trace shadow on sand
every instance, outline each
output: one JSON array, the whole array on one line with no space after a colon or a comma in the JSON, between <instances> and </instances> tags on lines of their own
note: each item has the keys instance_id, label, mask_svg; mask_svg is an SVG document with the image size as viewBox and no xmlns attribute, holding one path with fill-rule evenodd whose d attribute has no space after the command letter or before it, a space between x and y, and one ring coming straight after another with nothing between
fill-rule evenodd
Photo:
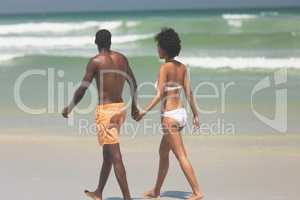
<instances>
[{"instance_id":1,"label":"shadow on sand","mask_svg":"<svg viewBox=\"0 0 300 200\"><path fill-rule=\"evenodd\" d=\"M190 192L178 191L166 191L164 192L159 196L163 197L167 197L180 199L184 199L188 198L191 194Z\"/></svg>"},{"instance_id":2,"label":"shadow on sand","mask_svg":"<svg viewBox=\"0 0 300 200\"><path fill-rule=\"evenodd\" d=\"M178 191L166 191L162 193L161 193L160 197L161 197L164 198L162 197L168 198L166 197L180 199L184 199L188 198L191 194L190 192ZM119 197L108 197L110 198L105 198L105 200L123 200L123 198ZM133 200L141 200L144 198L133 198Z\"/></svg>"},{"instance_id":3,"label":"shadow on sand","mask_svg":"<svg viewBox=\"0 0 300 200\"><path fill-rule=\"evenodd\" d=\"M119 197L108 197L110 198L105 198L105 200L123 200L123 198ZM134 200L140 200L143 198L131 198Z\"/></svg>"},{"instance_id":4,"label":"shadow on sand","mask_svg":"<svg viewBox=\"0 0 300 200\"><path fill-rule=\"evenodd\" d=\"M123 198L117 197L108 197L110 198L105 198L105 200L123 200Z\"/></svg>"}]
</instances>

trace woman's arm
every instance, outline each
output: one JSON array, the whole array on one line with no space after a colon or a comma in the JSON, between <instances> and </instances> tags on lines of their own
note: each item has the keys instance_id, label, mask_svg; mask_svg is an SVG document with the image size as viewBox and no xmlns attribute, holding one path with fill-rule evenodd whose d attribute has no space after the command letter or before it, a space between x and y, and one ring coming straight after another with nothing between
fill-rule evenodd
<instances>
[{"instance_id":1,"label":"woman's arm","mask_svg":"<svg viewBox=\"0 0 300 200\"><path fill-rule=\"evenodd\" d=\"M191 109L192 110L194 119L193 122L196 127L199 127L199 116L197 108L196 102L193 95L190 84L190 82L187 75L187 70L185 71L184 80L184 89L185 95L190 105Z\"/></svg>"},{"instance_id":2,"label":"woman's arm","mask_svg":"<svg viewBox=\"0 0 300 200\"><path fill-rule=\"evenodd\" d=\"M138 120L140 120L143 116L157 105L161 99L163 95L164 90L164 86L167 79L167 75L166 72L164 64L163 66L162 64L159 71L158 80L157 91L156 95L150 102L142 112L141 112L139 117Z\"/></svg>"}]
</instances>

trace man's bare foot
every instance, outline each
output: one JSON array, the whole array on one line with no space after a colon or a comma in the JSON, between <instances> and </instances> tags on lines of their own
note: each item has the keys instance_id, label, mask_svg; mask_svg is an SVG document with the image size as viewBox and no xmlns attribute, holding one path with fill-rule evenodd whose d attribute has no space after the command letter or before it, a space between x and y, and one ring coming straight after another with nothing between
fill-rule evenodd
<instances>
[{"instance_id":1,"label":"man's bare foot","mask_svg":"<svg viewBox=\"0 0 300 200\"><path fill-rule=\"evenodd\" d=\"M200 194L193 194L186 200L202 200L204 196L202 193L198 193Z\"/></svg>"},{"instance_id":2,"label":"man's bare foot","mask_svg":"<svg viewBox=\"0 0 300 200\"><path fill-rule=\"evenodd\" d=\"M96 192L91 192L87 190L84 191L84 192L86 195L94 200L102 200L102 196L99 192L95 191Z\"/></svg>"},{"instance_id":3,"label":"man's bare foot","mask_svg":"<svg viewBox=\"0 0 300 200\"><path fill-rule=\"evenodd\" d=\"M155 191L153 188L152 190L148 191L143 194L143 197L147 199L156 198L158 198L160 195L160 193Z\"/></svg>"}]
</instances>

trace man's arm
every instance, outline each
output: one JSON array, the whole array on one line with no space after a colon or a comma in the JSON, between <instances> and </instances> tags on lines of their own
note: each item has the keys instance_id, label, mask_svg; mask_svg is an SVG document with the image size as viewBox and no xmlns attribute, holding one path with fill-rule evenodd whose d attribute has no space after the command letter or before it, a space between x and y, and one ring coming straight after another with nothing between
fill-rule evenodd
<instances>
[{"instance_id":1,"label":"man's arm","mask_svg":"<svg viewBox=\"0 0 300 200\"><path fill-rule=\"evenodd\" d=\"M80 102L84 95L87 89L92 81L96 70L96 66L93 59L91 59L88 64L86 68L86 71L84 76L79 87L75 92L72 100L69 105L70 106L65 107L62 114L63 114L64 117L67 118L69 113L71 113L71 112L76 105Z\"/></svg>"},{"instance_id":2,"label":"man's arm","mask_svg":"<svg viewBox=\"0 0 300 200\"><path fill-rule=\"evenodd\" d=\"M127 59L125 57L125 59L127 63L127 75L126 80L130 87L130 91L132 100L132 104L131 109L132 109L131 114L133 118L137 113L138 112L137 105L137 83L134 75Z\"/></svg>"}]
</instances>

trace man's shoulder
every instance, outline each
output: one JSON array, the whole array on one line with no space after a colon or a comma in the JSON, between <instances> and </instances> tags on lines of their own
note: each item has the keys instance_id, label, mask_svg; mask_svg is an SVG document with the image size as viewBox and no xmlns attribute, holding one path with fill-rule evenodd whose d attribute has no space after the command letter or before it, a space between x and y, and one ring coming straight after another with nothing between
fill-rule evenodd
<instances>
[{"instance_id":1,"label":"man's shoulder","mask_svg":"<svg viewBox=\"0 0 300 200\"><path fill-rule=\"evenodd\" d=\"M115 51L111 51L113 56L118 58L121 59L127 60L127 57L123 54L121 52Z\"/></svg>"},{"instance_id":2,"label":"man's shoulder","mask_svg":"<svg viewBox=\"0 0 300 200\"><path fill-rule=\"evenodd\" d=\"M100 62L100 61L99 57L95 56L93 57L91 57L89 61L89 65L95 65Z\"/></svg>"}]
</instances>

